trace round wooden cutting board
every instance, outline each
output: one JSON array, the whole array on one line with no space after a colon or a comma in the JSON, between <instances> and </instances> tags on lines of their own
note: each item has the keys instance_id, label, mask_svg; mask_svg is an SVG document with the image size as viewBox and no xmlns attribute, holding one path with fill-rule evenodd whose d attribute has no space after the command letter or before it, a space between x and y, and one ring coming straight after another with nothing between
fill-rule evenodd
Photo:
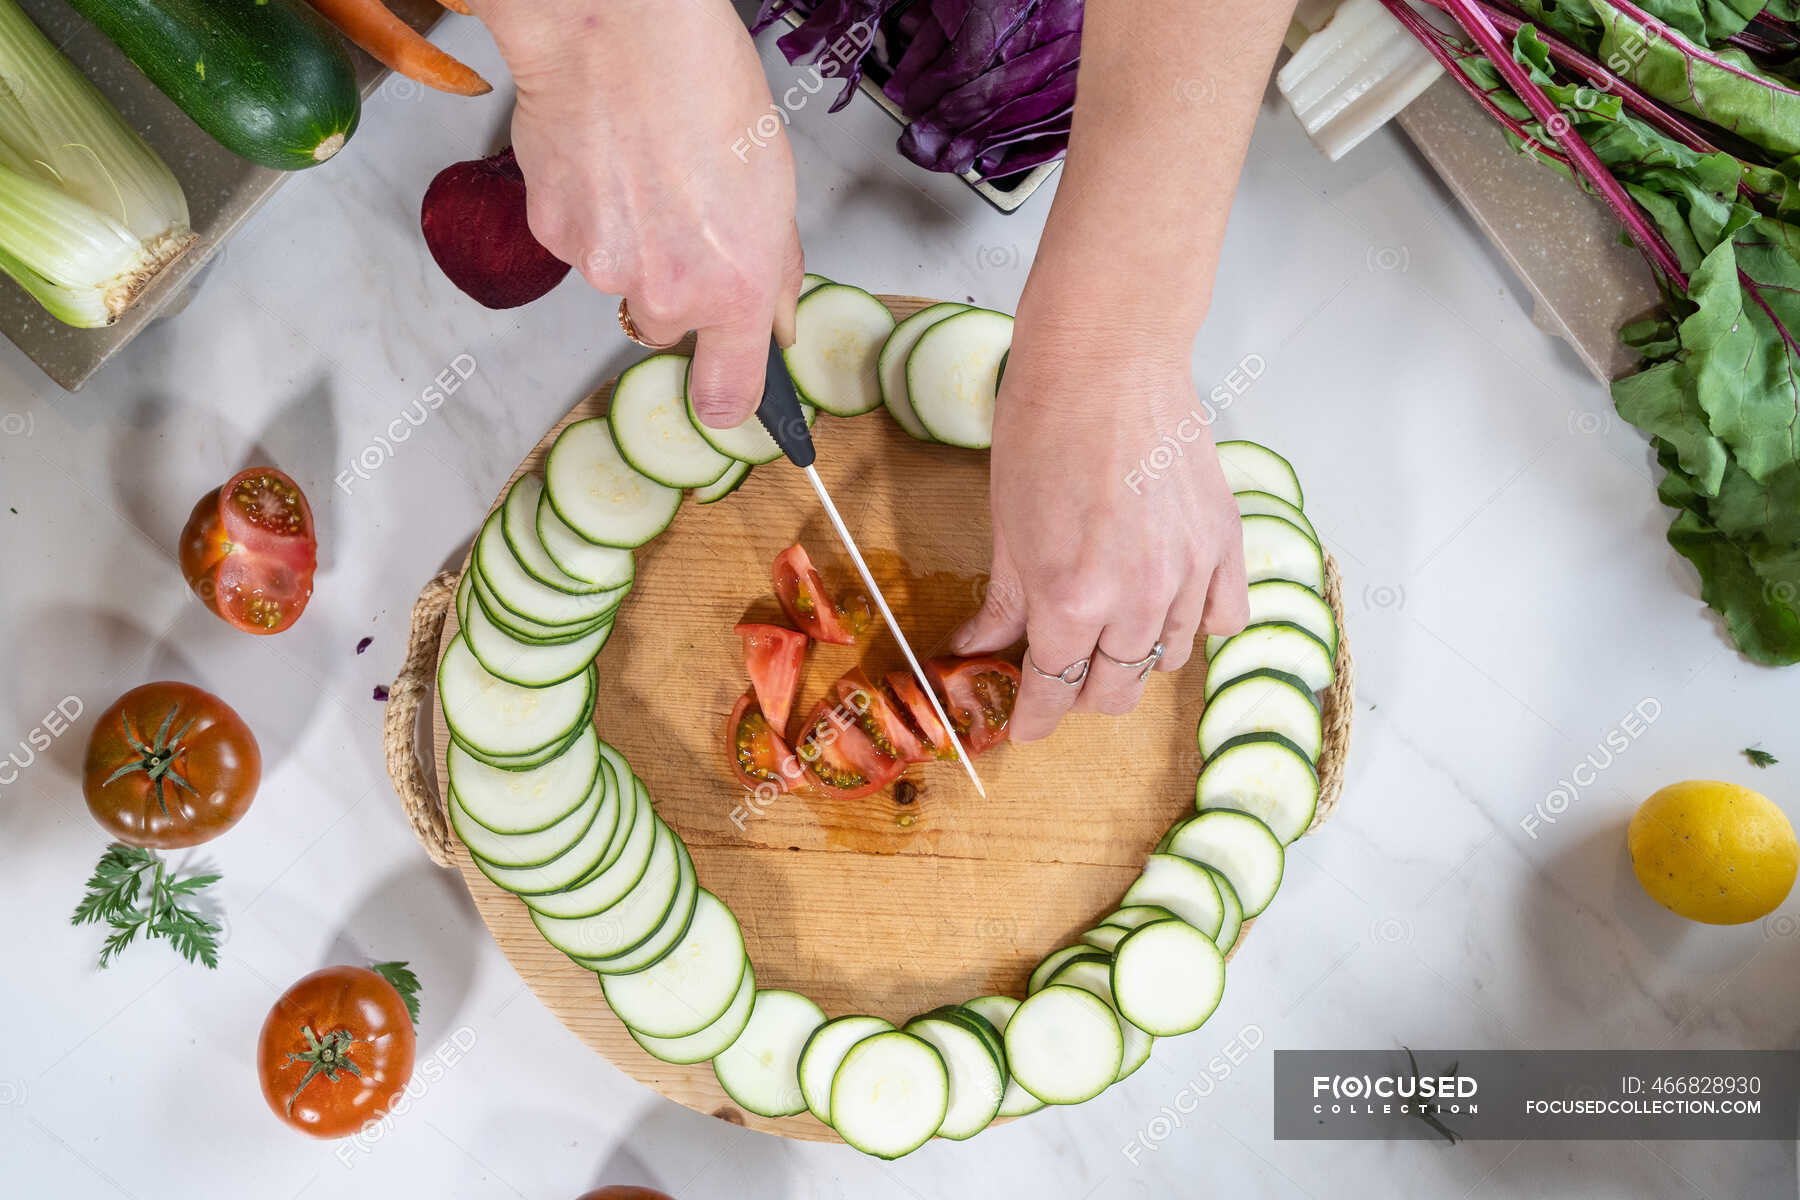
<instances>
[{"instance_id":1,"label":"round wooden cutting board","mask_svg":"<svg viewBox=\"0 0 1800 1200\"><path fill-rule=\"evenodd\" d=\"M671 528L637 553L637 579L599 661L598 734L621 751L647 786L661 816L690 846L701 884L726 902L742 924L758 987L799 990L834 1015L867 1011L898 1023L935 1006L995 992L1022 996L1028 972L1045 953L1076 938L1116 903L1167 826L1193 810L1204 668L1152 674L1141 707L1128 717L1074 714L1047 741L999 748L976 761L989 795L983 801L954 763L934 763L909 773L913 785L848 804L791 794L758 809L728 768L723 724L748 681L736 623L746 619L785 621L771 595L770 565L782 548L801 541L833 589L854 589L856 576L800 470L779 461L755 469L737 493L709 506L686 502ZM920 658L942 652L949 635L982 601L990 544L987 454L913 441L882 411L847 420L821 416L814 431L820 471ZM808 1114L773 1121L742 1112L724 1095L709 1066L664 1065L641 1050L609 1010L596 979L540 939L522 902L487 881L458 844L456 862L494 938L531 989L581 1039L628 1073L684 1106L789 1137L832 1141L836 1135ZM861 660L872 675L905 666L891 639L881 632L865 647L813 647L794 712L806 713L834 678ZM564 425L606 412L610 383L569 411L514 474L536 471ZM431 705L439 780L449 740L440 709ZM882 297L898 318L933 303L919 298ZM445 623L439 656L457 629L453 612Z\"/></svg>"}]
</instances>

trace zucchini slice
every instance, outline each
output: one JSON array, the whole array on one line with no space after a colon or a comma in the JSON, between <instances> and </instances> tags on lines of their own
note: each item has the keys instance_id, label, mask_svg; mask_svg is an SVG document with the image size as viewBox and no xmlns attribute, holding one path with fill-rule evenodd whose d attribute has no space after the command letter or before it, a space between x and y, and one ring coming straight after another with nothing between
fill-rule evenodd
<instances>
[{"instance_id":1,"label":"zucchini slice","mask_svg":"<svg viewBox=\"0 0 1800 1200\"><path fill-rule=\"evenodd\" d=\"M630 549L648 542L669 526L679 506L682 492L656 482L635 470L621 455L605 418L590 418L567 425L550 449L545 468L545 492L557 514L580 538L602 545Z\"/></svg>"},{"instance_id":2,"label":"zucchini slice","mask_svg":"<svg viewBox=\"0 0 1800 1200\"><path fill-rule=\"evenodd\" d=\"M742 977L730 1005L720 1018L699 1032L679 1038L655 1038L627 1027L627 1031L645 1051L661 1061L681 1065L692 1065L708 1061L729 1048L741 1034L749 1021L756 992L753 969L747 959Z\"/></svg>"},{"instance_id":3,"label":"zucchini slice","mask_svg":"<svg viewBox=\"0 0 1800 1200\"><path fill-rule=\"evenodd\" d=\"M803 277L800 294L803 297L822 286L832 283L831 279L822 275L807 272Z\"/></svg>"},{"instance_id":4,"label":"zucchini slice","mask_svg":"<svg viewBox=\"0 0 1800 1200\"><path fill-rule=\"evenodd\" d=\"M1073 961L1057 972L1050 983L1082 988L1102 1000L1113 1013L1119 1024L1122 1041L1121 1063L1115 1081L1125 1079L1149 1060L1155 1039L1147 1032L1135 1026L1119 1013L1112 993L1111 982L1112 956L1108 954L1098 958Z\"/></svg>"},{"instance_id":5,"label":"zucchini slice","mask_svg":"<svg viewBox=\"0 0 1800 1200\"><path fill-rule=\"evenodd\" d=\"M986 1021L1001 1036L1004 1055L1004 1035L1011 1018L1022 1002L1012 997L995 995L979 997L966 1002L962 1006ZM1007 1084L1001 1099L998 1116L1002 1118L1021 1116L1042 1109L1045 1104L1023 1088L1011 1074L1009 1069Z\"/></svg>"},{"instance_id":6,"label":"zucchini slice","mask_svg":"<svg viewBox=\"0 0 1800 1200\"><path fill-rule=\"evenodd\" d=\"M1228 879L1215 868L1209 866L1207 869L1219 891L1224 910L1224 920L1215 941L1222 953L1229 954L1237 942L1244 920L1244 912L1234 887Z\"/></svg>"},{"instance_id":7,"label":"zucchini slice","mask_svg":"<svg viewBox=\"0 0 1800 1200\"><path fill-rule=\"evenodd\" d=\"M837 1132L848 1144L872 1156L892 1160L916 1150L936 1134L948 1110L950 1098L948 1072L941 1055L930 1043L899 1030L874 1035L857 1043L846 1054L832 1082L830 1107Z\"/></svg>"},{"instance_id":8,"label":"zucchini slice","mask_svg":"<svg viewBox=\"0 0 1800 1200\"><path fill-rule=\"evenodd\" d=\"M1313 634L1335 659L1339 636L1334 614L1319 594L1305 585L1290 580L1270 579L1249 585L1249 614L1247 626L1276 621L1290 622ZM1210 635L1206 642L1206 655L1210 659L1231 635Z\"/></svg>"},{"instance_id":9,"label":"zucchini slice","mask_svg":"<svg viewBox=\"0 0 1800 1200\"><path fill-rule=\"evenodd\" d=\"M632 886L612 904L591 914L570 918L551 917L535 910L530 915L539 932L550 945L577 959L618 955L641 942L656 930L674 903L680 888L685 848L661 820L655 822L652 849L644 869Z\"/></svg>"},{"instance_id":10,"label":"zucchini slice","mask_svg":"<svg viewBox=\"0 0 1800 1200\"><path fill-rule=\"evenodd\" d=\"M831 1125L830 1097L832 1082L844 1057L855 1044L878 1033L894 1031L894 1025L877 1016L854 1014L828 1020L810 1035L798 1061L797 1076L805 1106L821 1122Z\"/></svg>"},{"instance_id":11,"label":"zucchini slice","mask_svg":"<svg viewBox=\"0 0 1800 1200\"><path fill-rule=\"evenodd\" d=\"M483 874L498 886L523 898L562 890L574 885L597 869L614 843L622 839L621 823L630 820L635 809L626 803L634 797L630 786L620 787L609 765L602 765L602 782L595 783L601 799L598 811L580 839L564 853L545 863L528 867L505 867L491 864L479 854L474 854L474 861Z\"/></svg>"},{"instance_id":12,"label":"zucchini slice","mask_svg":"<svg viewBox=\"0 0 1800 1200\"><path fill-rule=\"evenodd\" d=\"M736 491L748 476L751 470L751 464L734 459L725 472L716 480L693 491L694 497L699 504L709 504L718 502Z\"/></svg>"},{"instance_id":13,"label":"zucchini slice","mask_svg":"<svg viewBox=\"0 0 1800 1200\"><path fill-rule=\"evenodd\" d=\"M438 687L447 726L456 739L472 750L492 757L526 759L541 751L569 742L591 718L596 689L595 671L589 670L549 687L523 687L496 677L484 668L471 650L461 631L453 639L438 670Z\"/></svg>"},{"instance_id":14,"label":"zucchini slice","mask_svg":"<svg viewBox=\"0 0 1800 1200\"><path fill-rule=\"evenodd\" d=\"M1297 507L1304 508L1304 497L1297 475L1289 461L1275 452L1255 442L1236 440L1218 443L1217 447L1218 457L1229 487L1234 492L1260 491L1276 496Z\"/></svg>"},{"instance_id":15,"label":"zucchini slice","mask_svg":"<svg viewBox=\"0 0 1800 1200\"><path fill-rule=\"evenodd\" d=\"M616 609L626 591L622 587L573 595L546 584L529 574L509 546L504 534L502 508L489 516L477 537L472 556L482 581L491 590L492 596L506 612L528 621L527 632L534 626L551 627L553 632L569 632L604 618Z\"/></svg>"},{"instance_id":16,"label":"zucchini slice","mask_svg":"<svg viewBox=\"0 0 1800 1200\"><path fill-rule=\"evenodd\" d=\"M1196 807L1201 810L1224 809L1245 812L1260 819L1286 846L1301 836L1310 825L1318 804L1319 782L1311 760L1299 746L1277 732L1244 733L1223 744L1201 771L1196 786Z\"/></svg>"},{"instance_id":17,"label":"zucchini slice","mask_svg":"<svg viewBox=\"0 0 1800 1200\"><path fill-rule=\"evenodd\" d=\"M1070 960L1085 955L1091 956L1097 953L1092 946L1079 942L1053 951L1045 957L1031 973L1027 987L1028 994L1036 992L1046 985L1053 974Z\"/></svg>"},{"instance_id":18,"label":"zucchini slice","mask_svg":"<svg viewBox=\"0 0 1800 1200\"><path fill-rule=\"evenodd\" d=\"M843 284L827 283L806 294L796 308L795 343L781 352L800 399L829 414L848 418L868 412L882 404L877 365L880 349L896 325L893 317L884 304L864 290Z\"/></svg>"},{"instance_id":19,"label":"zucchini slice","mask_svg":"<svg viewBox=\"0 0 1800 1200\"><path fill-rule=\"evenodd\" d=\"M493 623L483 604L464 605L460 635L466 638L470 650L488 671L499 678L523 687L540 688L560 683L586 671L608 639L612 626L610 620L594 626L591 632L571 641L555 643L529 643L513 636Z\"/></svg>"},{"instance_id":20,"label":"zucchini slice","mask_svg":"<svg viewBox=\"0 0 1800 1200\"><path fill-rule=\"evenodd\" d=\"M507 771L525 771L541 766L565 752L578 736L580 732L578 728L562 741L527 754L515 755L496 755L485 752L462 741L452 731L452 740L473 758L488 765Z\"/></svg>"},{"instance_id":21,"label":"zucchini slice","mask_svg":"<svg viewBox=\"0 0 1800 1200\"><path fill-rule=\"evenodd\" d=\"M798 1079L799 1060L813 1033L826 1022L824 1013L812 1000L792 991L766 990L756 992L748 1025L732 1046L713 1059L714 1074L727 1094L746 1110L767 1117L789 1116L807 1110Z\"/></svg>"},{"instance_id":22,"label":"zucchini slice","mask_svg":"<svg viewBox=\"0 0 1800 1200\"><path fill-rule=\"evenodd\" d=\"M968 310L969 305L947 302L932 305L900 321L887 338L878 355L878 379L882 400L890 414L906 433L916 439L929 442L934 440L914 412L907 388L906 362L911 352L927 329L948 317Z\"/></svg>"},{"instance_id":23,"label":"zucchini slice","mask_svg":"<svg viewBox=\"0 0 1800 1200\"><path fill-rule=\"evenodd\" d=\"M1285 519L1277 516L1255 514L1242 517L1241 524L1247 579L1252 584L1272 579L1288 580L1300 583L1322 595L1324 580L1323 554L1319 545L1301 529Z\"/></svg>"},{"instance_id":24,"label":"zucchini slice","mask_svg":"<svg viewBox=\"0 0 1800 1200\"><path fill-rule=\"evenodd\" d=\"M1300 679L1304 687L1316 691L1327 688L1335 677L1331 653L1315 635L1291 622L1273 621L1251 625L1227 639L1208 660L1204 691L1207 703L1229 682L1258 670L1272 669Z\"/></svg>"},{"instance_id":25,"label":"zucchini slice","mask_svg":"<svg viewBox=\"0 0 1800 1200\"><path fill-rule=\"evenodd\" d=\"M628 785L634 796L629 806L631 820L626 825L624 808L614 842L609 845L599 868L564 890L521 897L534 914L570 921L600 914L617 903L636 888L647 872L662 828L640 780L632 779Z\"/></svg>"},{"instance_id":26,"label":"zucchini slice","mask_svg":"<svg viewBox=\"0 0 1800 1200\"><path fill-rule=\"evenodd\" d=\"M1284 499L1270 493L1251 490L1236 493L1234 497L1240 516L1264 515L1275 516L1285 519L1299 528L1317 544L1319 539L1315 528L1300 508Z\"/></svg>"},{"instance_id":27,"label":"zucchini slice","mask_svg":"<svg viewBox=\"0 0 1800 1200\"><path fill-rule=\"evenodd\" d=\"M594 544L581 537L558 516L546 493L541 497L536 518L536 532L547 554L560 570L599 589L629 588L634 579L635 566L631 550Z\"/></svg>"},{"instance_id":28,"label":"zucchini slice","mask_svg":"<svg viewBox=\"0 0 1800 1200\"><path fill-rule=\"evenodd\" d=\"M1196 732L1201 758L1211 761L1230 740L1249 733L1277 733L1297 746L1311 764L1316 762L1322 748L1322 718L1315 695L1299 678L1268 667L1247 673L1223 684L1206 704Z\"/></svg>"},{"instance_id":29,"label":"zucchini slice","mask_svg":"<svg viewBox=\"0 0 1800 1200\"><path fill-rule=\"evenodd\" d=\"M1200 863L1178 851L1164 849L1150 854L1140 875L1127 890L1123 901L1123 905L1154 905L1163 908L1211 937L1217 935L1224 922L1224 907L1211 876Z\"/></svg>"},{"instance_id":30,"label":"zucchini slice","mask_svg":"<svg viewBox=\"0 0 1800 1200\"><path fill-rule=\"evenodd\" d=\"M1120 1013L1133 1026L1157 1036L1173 1036L1198 1030L1214 1012L1223 994L1226 972L1225 958L1214 941L1181 920L1153 921L1127 934L1114 953L1111 973L1112 995Z\"/></svg>"},{"instance_id":31,"label":"zucchini slice","mask_svg":"<svg viewBox=\"0 0 1800 1200\"><path fill-rule=\"evenodd\" d=\"M1007 1077L1002 1063L980 1036L963 1022L947 1016L927 1014L908 1023L903 1031L929 1043L937 1049L944 1062L949 1084L949 1102L936 1135L951 1140L966 1140L987 1127L997 1115Z\"/></svg>"},{"instance_id":32,"label":"zucchini slice","mask_svg":"<svg viewBox=\"0 0 1800 1200\"><path fill-rule=\"evenodd\" d=\"M1007 1060L1013 1075L1025 1090L1047 1104L1077 1104L1097 1096L1117 1079L1123 1059L1123 1034L1112 1007L1086 989L1061 984L1048 986L1027 998L1012 1015L1004 1034Z\"/></svg>"},{"instance_id":33,"label":"zucchini slice","mask_svg":"<svg viewBox=\"0 0 1800 1200\"><path fill-rule=\"evenodd\" d=\"M1102 923L1083 932L1080 937L1081 942L1109 955L1126 933L1131 932L1128 927Z\"/></svg>"},{"instance_id":34,"label":"zucchini slice","mask_svg":"<svg viewBox=\"0 0 1800 1200\"><path fill-rule=\"evenodd\" d=\"M600 742L589 723L563 755L529 771L511 771L495 768L472 758L464 748L453 743L446 758L449 787L468 815L494 834L517 835L536 833L556 825L580 808L600 781L601 761Z\"/></svg>"},{"instance_id":35,"label":"zucchini slice","mask_svg":"<svg viewBox=\"0 0 1800 1200\"><path fill-rule=\"evenodd\" d=\"M648 969L629 974L601 976L604 995L622 1021L641 1032L660 1038L683 1037L703 1030L727 1010L740 982L747 957L738 923L728 908L709 892L701 890L693 920L683 938L667 956ZM791 1065L787 1085L795 1097L796 1113L801 1107ZM754 1006L751 1025L744 1033L747 1037L756 1025ZM792 1049L797 1059L803 1035Z\"/></svg>"},{"instance_id":36,"label":"zucchini slice","mask_svg":"<svg viewBox=\"0 0 1800 1200\"><path fill-rule=\"evenodd\" d=\"M538 529L538 516L543 500L543 484L538 476L527 474L517 479L509 489L501 509L501 530L507 546L526 573L539 582L557 591L579 596L608 590L612 584L598 585L587 579L574 576L565 571L547 551Z\"/></svg>"},{"instance_id":37,"label":"zucchini slice","mask_svg":"<svg viewBox=\"0 0 1800 1200\"><path fill-rule=\"evenodd\" d=\"M678 869L680 873L674 899L664 916L651 933L635 945L617 955L597 958L581 957L574 960L580 965L603 975L627 974L646 969L662 959L684 938L697 909L698 891L697 874L685 843L672 831L679 859Z\"/></svg>"},{"instance_id":38,"label":"zucchini slice","mask_svg":"<svg viewBox=\"0 0 1800 1200\"><path fill-rule=\"evenodd\" d=\"M753 415L737 426L722 429L709 426L701 420L693 406L690 367L689 388L685 396L690 423L703 439L721 453L740 462L754 466L772 462L782 457L782 451L757 416ZM816 419L817 409L802 398L801 409L809 429Z\"/></svg>"},{"instance_id":39,"label":"zucchini slice","mask_svg":"<svg viewBox=\"0 0 1800 1200\"><path fill-rule=\"evenodd\" d=\"M1232 810L1208 810L1175 825L1165 839L1167 852L1211 867L1226 878L1238 898L1245 918L1255 917L1265 910L1280 886L1284 865L1283 845L1264 823L1253 816Z\"/></svg>"},{"instance_id":40,"label":"zucchini slice","mask_svg":"<svg viewBox=\"0 0 1800 1200\"><path fill-rule=\"evenodd\" d=\"M991 310L969 309L940 321L926 330L906 358L907 396L922 427L937 441L973 449L986 449L991 445L995 397L997 392L1000 363L1010 348L1014 318Z\"/></svg>"},{"instance_id":41,"label":"zucchini slice","mask_svg":"<svg viewBox=\"0 0 1800 1200\"><path fill-rule=\"evenodd\" d=\"M1083 934L1081 941L1106 953L1112 953L1117 943L1127 933L1153 920L1168 920L1176 915L1159 905L1124 905L1106 916L1101 923Z\"/></svg>"},{"instance_id":42,"label":"zucchini slice","mask_svg":"<svg viewBox=\"0 0 1800 1200\"><path fill-rule=\"evenodd\" d=\"M552 863L578 845L600 812L607 789L597 781L580 805L569 814L541 830L523 833L501 834L488 829L470 815L454 787L449 790L447 809L451 826L473 855L492 865L513 869L535 868Z\"/></svg>"},{"instance_id":43,"label":"zucchini slice","mask_svg":"<svg viewBox=\"0 0 1800 1200\"><path fill-rule=\"evenodd\" d=\"M478 566L472 563L459 582L454 607L460 624L467 625L469 611L473 606L481 609L489 621L516 641L533 645L553 645L571 642L589 634L597 627L608 622L613 614L609 613L579 625L549 626L518 616L500 603L480 573Z\"/></svg>"},{"instance_id":44,"label":"zucchini slice","mask_svg":"<svg viewBox=\"0 0 1800 1200\"><path fill-rule=\"evenodd\" d=\"M698 488L714 482L731 466L732 460L709 444L688 417L686 390L690 360L685 355L655 354L636 363L619 376L609 403L608 424L620 454L636 471L670 488Z\"/></svg>"}]
</instances>

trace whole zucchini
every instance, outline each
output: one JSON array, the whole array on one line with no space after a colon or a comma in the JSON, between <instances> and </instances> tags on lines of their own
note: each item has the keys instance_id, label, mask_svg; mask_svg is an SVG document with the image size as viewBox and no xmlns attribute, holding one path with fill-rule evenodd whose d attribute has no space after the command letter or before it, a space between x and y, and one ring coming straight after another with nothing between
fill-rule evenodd
<instances>
[{"instance_id":1,"label":"whole zucchini","mask_svg":"<svg viewBox=\"0 0 1800 1200\"><path fill-rule=\"evenodd\" d=\"M334 155L354 132L360 116L360 96L353 66L335 30L301 0L69 0L74 8L103 32L165 94L220 144L246 159L271 168L291 170L317 165Z\"/></svg>"}]
</instances>

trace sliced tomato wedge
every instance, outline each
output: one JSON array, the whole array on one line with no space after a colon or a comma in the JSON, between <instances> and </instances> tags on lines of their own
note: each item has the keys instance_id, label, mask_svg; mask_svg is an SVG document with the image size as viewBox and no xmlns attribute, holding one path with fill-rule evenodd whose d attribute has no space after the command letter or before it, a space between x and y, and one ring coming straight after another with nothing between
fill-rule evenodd
<instances>
[{"instance_id":1,"label":"sliced tomato wedge","mask_svg":"<svg viewBox=\"0 0 1800 1200\"><path fill-rule=\"evenodd\" d=\"M967 658L944 657L929 660L925 665L927 674L936 687L958 735L971 755L978 755L1008 739L1008 726L1020 683L1020 671L1016 665L994 656L978 656Z\"/></svg>"},{"instance_id":2,"label":"sliced tomato wedge","mask_svg":"<svg viewBox=\"0 0 1800 1200\"><path fill-rule=\"evenodd\" d=\"M284 473L271 467L256 467L239 473L200 500L192 512L181 536L180 564L188 584L211 610L238 629L257 634L273 634L287 629L300 617L312 593L317 547L312 513L302 490Z\"/></svg>"},{"instance_id":3,"label":"sliced tomato wedge","mask_svg":"<svg viewBox=\"0 0 1800 1200\"><path fill-rule=\"evenodd\" d=\"M873 616L867 599L859 592L841 601L831 596L803 546L795 544L778 555L773 564L772 575L776 596L788 616L800 630L816 640L831 644L850 645L869 627Z\"/></svg>"},{"instance_id":4,"label":"sliced tomato wedge","mask_svg":"<svg viewBox=\"0 0 1800 1200\"><path fill-rule=\"evenodd\" d=\"M726 750L736 775L746 788L753 790L766 785L774 786L779 792L788 792L804 777L801 764L778 731L773 727L758 704L754 693L747 691L736 703L726 724Z\"/></svg>"},{"instance_id":5,"label":"sliced tomato wedge","mask_svg":"<svg viewBox=\"0 0 1800 1200\"><path fill-rule=\"evenodd\" d=\"M779 626L768 624L744 623L736 626L736 632L742 636L747 669L755 696L770 724L778 731L786 731L797 689L809 639L805 634Z\"/></svg>"},{"instance_id":6,"label":"sliced tomato wedge","mask_svg":"<svg viewBox=\"0 0 1800 1200\"><path fill-rule=\"evenodd\" d=\"M821 701L807 718L796 744L796 752L813 786L824 795L839 800L852 800L871 795L899 779L905 765L880 751L860 725L855 707L833 696Z\"/></svg>"},{"instance_id":7,"label":"sliced tomato wedge","mask_svg":"<svg viewBox=\"0 0 1800 1200\"><path fill-rule=\"evenodd\" d=\"M872 683L861 668L857 666L834 683L833 692L843 704L859 712L858 723L862 730L882 753L904 765L930 761L935 755L887 694Z\"/></svg>"},{"instance_id":8,"label":"sliced tomato wedge","mask_svg":"<svg viewBox=\"0 0 1800 1200\"><path fill-rule=\"evenodd\" d=\"M904 715L927 750L937 759L955 760L956 754L949 732L936 715L924 690L910 673L896 671L885 676L885 690L896 708Z\"/></svg>"}]
</instances>

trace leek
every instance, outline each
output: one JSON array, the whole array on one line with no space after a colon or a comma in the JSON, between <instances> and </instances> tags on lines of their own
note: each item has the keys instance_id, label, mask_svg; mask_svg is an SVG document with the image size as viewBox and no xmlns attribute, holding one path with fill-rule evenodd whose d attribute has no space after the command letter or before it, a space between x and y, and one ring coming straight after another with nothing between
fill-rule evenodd
<instances>
[{"instance_id":1,"label":"leek","mask_svg":"<svg viewBox=\"0 0 1800 1200\"><path fill-rule=\"evenodd\" d=\"M194 243L185 196L169 167L34 25L13 0L0 0L0 267L61 322L88 328L109 325L131 305L157 273Z\"/></svg>"}]
</instances>

